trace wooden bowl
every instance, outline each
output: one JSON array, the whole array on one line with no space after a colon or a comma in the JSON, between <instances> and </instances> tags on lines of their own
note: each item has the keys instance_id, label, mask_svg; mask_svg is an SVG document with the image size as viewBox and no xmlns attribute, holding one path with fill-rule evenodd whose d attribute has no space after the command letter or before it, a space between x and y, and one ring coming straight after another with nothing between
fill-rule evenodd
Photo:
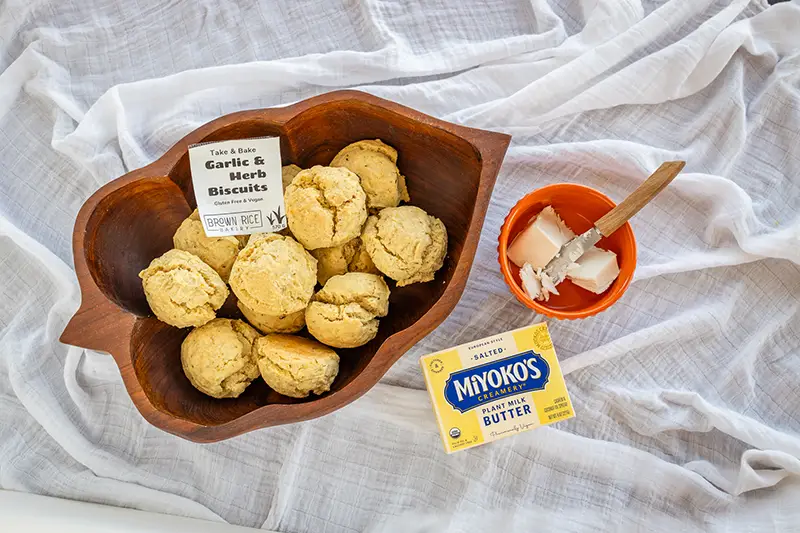
<instances>
[{"instance_id":1,"label":"wooden bowl","mask_svg":"<svg viewBox=\"0 0 800 533\"><path fill-rule=\"evenodd\" d=\"M196 442L214 442L259 428L317 418L345 405L367 392L405 351L435 328L453 310L465 286L496 177L511 137L506 135L449 124L403 106L358 91L339 91L312 98L288 107L245 111L221 117L188 134L156 162L120 177L99 189L83 204L74 226L73 245L75 265L83 302L60 338L65 343L112 354L134 403L147 421L164 430ZM173 247L172 236L183 219L196 207L189 168L188 146L199 142L279 135L284 164L295 163L304 168L317 164L327 165L338 151L354 141L379 138L398 149L400 171L406 176L412 203L441 219L449 232L448 255L434 281L391 290L390 314L381 320L377 338L358 349L340 350L341 370L329 393L300 400L279 395L258 378L240 398L220 400L205 396L191 386L180 365L180 344L191 329L176 329L153 318L137 275L151 260ZM235 303L230 298L218 316L239 318Z\"/></svg>"}]
</instances>

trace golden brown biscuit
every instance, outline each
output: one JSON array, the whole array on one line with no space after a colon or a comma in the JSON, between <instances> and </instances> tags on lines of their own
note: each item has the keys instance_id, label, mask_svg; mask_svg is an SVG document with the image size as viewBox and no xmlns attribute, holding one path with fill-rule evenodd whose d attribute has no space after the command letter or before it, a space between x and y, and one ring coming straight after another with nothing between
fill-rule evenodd
<instances>
[{"instance_id":1,"label":"golden brown biscuit","mask_svg":"<svg viewBox=\"0 0 800 533\"><path fill-rule=\"evenodd\" d=\"M185 374L194 387L207 395L217 398L234 398L239 396L260 373L252 353L252 345L259 333L243 321L218 318L190 332L181 345L181 362Z\"/></svg>"},{"instance_id":2,"label":"golden brown biscuit","mask_svg":"<svg viewBox=\"0 0 800 533\"><path fill-rule=\"evenodd\" d=\"M278 316L264 314L250 309L239 300L236 304L248 322L263 333L295 333L303 329L305 325L305 309L296 312L288 315Z\"/></svg>"},{"instance_id":3,"label":"golden brown biscuit","mask_svg":"<svg viewBox=\"0 0 800 533\"><path fill-rule=\"evenodd\" d=\"M176 327L201 326L215 318L216 312L224 303L229 293L225 284L217 272L195 255L182 250L172 249L152 261L148 267L139 273L147 301L156 317L161 321Z\"/></svg>"},{"instance_id":4,"label":"golden brown biscuit","mask_svg":"<svg viewBox=\"0 0 800 533\"><path fill-rule=\"evenodd\" d=\"M369 217L362 236L365 247L376 267L384 274L397 281L398 287L418 282L424 282L432 280L436 271L442 267L447 250L447 234L443 223L438 219L429 215L423 210L414 206L403 206L383 209L376 215Z\"/></svg>"},{"instance_id":5,"label":"golden brown biscuit","mask_svg":"<svg viewBox=\"0 0 800 533\"><path fill-rule=\"evenodd\" d=\"M303 310L307 305L313 293L316 282L317 261L294 239L274 233L253 234L247 245L239 254L233 266L229 282L232 290L245 306L256 312L274 316L284 316Z\"/></svg>"},{"instance_id":6,"label":"golden brown biscuit","mask_svg":"<svg viewBox=\"0 0 800 533\"><path fill-rule=\"evenodd\" d=\"M245 244L253 244L260 240L272 240L271 235L275 235L272 233L266 233L260 232L262 233L254 233L247 236L248 238Z\"/></svg>"},{"instance_id":7,"label":"golden brown biscuit","mask_svg":"<svg viewBox=\"0 0 800 533\"><path fill-rule=\"evenodd\" d=\"M396 164L398 155L394 148L377 139L375 140L364 140L348 145L337 154L332 161L330 166L347 168L359 176L363 188L367 196L367 206L371 209L378 209L386 207L395 207L402 201L410 201L406 185L405 178L399 171Z\"/></svg>"},{"instance_id":8,"label":"golden brown biscuit","mask_svg":"<svg viewBox=\"0 0 800 533\"><path fill-rule=\"evenodd\" d=\"M339 358L334 350L313 340L290 335L274 334L257 339L254 345L254 351L261 374L267 384L277 392L286 396L297 398L307 397L310 393L321 394L329 390L339 370Z\"/></svg>"},{"instance_id":9,"label":"golden brown biscuit","mask_svg":"<svg viewBox=\"0 0 800 533\"><path fill-rule=\"evenodd\" d=\"M302 169L298 166L294 164L290 164L282 167L282 180L283 190L285 191L288 186L293 180L294 178Z\"/></svg>"},{"instance_id":10,"label":"golden brown biscuit","mask_svg":"<svg viewBox=\"0 0 800 533\"><path fill-rule=\"evenodd\" d=\"M355 252L352 258L349 262L348 267L348 272L360 272L376 274L380 274L380 271L377 269L363 244L363 240L359 239L359 243Z\"/></svg>"},{"instance_id":11,"label":"golden brown biscuit","mask_svg":"<svg viewBox=\"0 0 800 533\"><path fill-rule=\"evenodd\" d=\"M309 332L320 342L338 348L352 348L364 345L376 336L379 324L377 317L384 317L388 312L390 290L382 277L374 274L353 272L331 277L322 289L313 298L306 311L306 322Z\"/></svg>"},{"instance_id":12,"label":"golden brown biscuit","mask_svg":"<svg viewBox=\"0 0 800 533\"><path fill-rule=\"evenodd\" d=\"M315 166L299 173L285 191L284 197L289 227L292 233L303 246L309 250L338 246L360 235L362 227L367 215L366 206L366 196L357 176L345 168Z\"/></svg>"},{"instance_id":13,"label":"golden brown biscuit","mask_svg":"<svg viewBox=\"0 0 800 533\"><path fill-rule=\"evenodd\" d=\"M317 249L310 252L318 261L318 270L317 274L320 285L324 285L330 277L350 272L366 272L376 274L380 274L363 246L361 239L358 237L340 246Z\"/></svg>"},{"instance_id":14,"label":"golden brown biscuit","mask_svg":"<svg viewBox=\"0 0 800 533\"><path fill-rule=\"evenodd\" d=\"M228 280L231 268L239 252L244 245L240 236L232 236L210 237L206 235L197 209L195 209L189 217L183 221L173 236L173 241L175 248L189 252L197 256L216 271L224 281Z\"/></svg>"}]
</instances>

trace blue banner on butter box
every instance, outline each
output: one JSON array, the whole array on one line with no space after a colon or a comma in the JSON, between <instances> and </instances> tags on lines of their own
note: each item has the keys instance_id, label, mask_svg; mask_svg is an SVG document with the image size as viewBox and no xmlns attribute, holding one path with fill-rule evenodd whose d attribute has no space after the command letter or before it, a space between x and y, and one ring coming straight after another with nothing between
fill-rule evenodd
<instances>
[{"instance_id":1,"label":"blue banner on butter box","mask_svg":"<svg viewBox=\"0 0 800 533\"><path fill-rule=\"evenodd\" d=\"M544 389L549 379L550 369L546 360L538 354L531 350L482 365L453 372L445 383L444 395L447 402L455 409L463 413L479 406L502 398Z\"/></svg>"}]
</instances>

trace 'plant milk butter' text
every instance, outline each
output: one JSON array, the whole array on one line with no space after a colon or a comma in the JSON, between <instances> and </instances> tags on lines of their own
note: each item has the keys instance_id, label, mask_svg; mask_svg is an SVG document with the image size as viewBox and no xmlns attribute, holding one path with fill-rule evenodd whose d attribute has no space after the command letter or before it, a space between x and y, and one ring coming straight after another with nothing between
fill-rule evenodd
<instances>
[{"instance_id":1,"label":"'plant milk butter' text","mask_svg":"<svg viewBox=\"0 0 800 533\"><path fill-rule=\"evenodd\" d=\"M422 357L420 361L446 451L450 453L572 417L574 413L546 324L542 323L476 341Z\"/></svg>"}]
</instances>

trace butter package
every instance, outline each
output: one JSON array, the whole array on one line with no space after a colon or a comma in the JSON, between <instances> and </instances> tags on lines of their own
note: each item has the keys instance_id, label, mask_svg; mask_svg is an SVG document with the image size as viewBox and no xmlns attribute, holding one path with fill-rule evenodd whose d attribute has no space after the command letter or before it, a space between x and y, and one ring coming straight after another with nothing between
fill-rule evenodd
<instances>
[{"instance_id":1,"label":"butter package","mask_svg":"<svg viewBox=\"0 0 800 533\"><path fill-rule=\"evenodd\" d=\"M573 417L574 413L546 323L541 323L461 345L422 357L420 361L446 453L452 453Z\"/></svg>"}]
</instances>

